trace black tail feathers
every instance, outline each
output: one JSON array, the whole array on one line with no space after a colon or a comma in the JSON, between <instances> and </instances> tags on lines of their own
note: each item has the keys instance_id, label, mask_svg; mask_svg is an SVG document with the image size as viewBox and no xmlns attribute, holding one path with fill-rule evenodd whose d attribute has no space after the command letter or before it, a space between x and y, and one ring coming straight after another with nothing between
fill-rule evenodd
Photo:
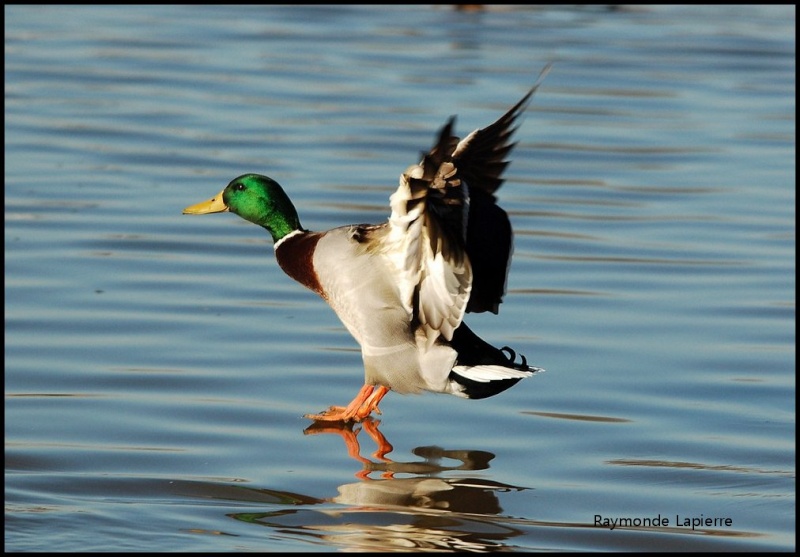
<instances>
[{"instance_id":1,"label":"black tail feathers","mask_svg":"<svg viewBox=\"0 0 800 557\"><path fill-rule=\"evenodd\" d=\"M517 353L508 346L498 349L482 340L463 323L455 332L451 343L458 355L454 368L449 375L450 381L459 385L458 394L473 399L479 399L493 396L511 387L524 378L529 377L542 369L528 365L526 357L520 354L520 362L517 362Z\"/></svg>"}]
</instances>

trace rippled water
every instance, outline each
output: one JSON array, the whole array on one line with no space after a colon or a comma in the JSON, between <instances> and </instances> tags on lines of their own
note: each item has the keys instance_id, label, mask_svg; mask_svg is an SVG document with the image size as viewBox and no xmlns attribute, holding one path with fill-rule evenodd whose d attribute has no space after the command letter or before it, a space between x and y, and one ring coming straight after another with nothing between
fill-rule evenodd
<instances>
[{"instance_id":1,"label":"rippled water","mask_svg":"<svg viewBox=\"0 0 800 557\"><path fill-rule=\"evenodd\" d=\"M795 7L495 8L470 13L446 7L80 7L6 6L5 219L5 548L10 551L654 550L795 550ZM325 304L281 274L264 231L231 215L182 217L181 208L209 197L242 172L264 172L284 184L309 229L385 220L398 175L430 145L439 126L456 113L461 135L491 122L527 90L542 66L555 62L517 134L520 141L499 196L516 229L516 251L501 315L468 316L472 328L496 345L509 344L547 371L494 398L475 402L437 395L386 397L382 416L351 428L315 429L301 415L351 400L364 372L355 343ZM691 528L691 518L731 519ZM392 452L375 454L381 443L391 443ZM633 524L609 527L622 517Z\"/></svg>"}]
</instances>

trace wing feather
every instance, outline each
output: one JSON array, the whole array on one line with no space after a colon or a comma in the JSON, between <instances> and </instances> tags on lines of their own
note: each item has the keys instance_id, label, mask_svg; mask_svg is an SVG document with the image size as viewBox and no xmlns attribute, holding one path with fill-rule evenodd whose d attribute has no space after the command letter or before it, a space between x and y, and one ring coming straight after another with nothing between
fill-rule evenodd
<instances>
[{"instance_id":1,"label":"wing feather","mask_svg":"<svg viewBox=\"0 0 800 557\"><path fill-rule=\"evenodd\" d=\"M399 186L390 199L391 212L387 233L381 237L380 250L395 271L401 300L408 314L416 319L429 347L441 336L450 341L467 311L496 311L505 291L505 285L512 244L511 226L506 213L496 205L494 193L502 183L502 175L509 162L505 159L514 147L511 138L516 128L514 123L524 111L550 66L521 100L490 126L474 131L461 141L453 136L454 116L443 126L433 147L418 164L411 165L400 177Z\"/></svg>"}]
</instances>

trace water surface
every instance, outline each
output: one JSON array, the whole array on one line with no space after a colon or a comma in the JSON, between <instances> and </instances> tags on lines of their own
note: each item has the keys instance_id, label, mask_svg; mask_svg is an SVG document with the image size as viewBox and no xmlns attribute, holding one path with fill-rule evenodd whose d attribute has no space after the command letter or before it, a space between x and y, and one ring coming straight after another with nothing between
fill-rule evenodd
<instances>
[{"instance_id":1,"label":"water surface","mask_svg":"<svg viewBox=\"0 0 800 557\"><path fill-rule=\"evenodd\" d=\"M444 7L6 6L5 217L5 544L8 551L674 550L795 550L795 11L793 6L582 8L497 7L470 13ZM180 209L213 195L245 171L269 174L285 186L309 229L384 220L399 174L433 143L436 130L454 113L460 134L490 123L523 95L547 62L555 63L526 116L500 198L516 229L515 254L501 315L468 316L471 327L494 344L510 346L547 371L485 401L390 394L381 405L383 415L351 428L314 428L302 415L351 400L364 378L358 347L327 306L281 273L266 233L231 215L184 217ZM680 521L700 517L720 520L693 528ZM622 518L631 524L609 528L602 521Z\"/></svg>"}]
</instances>

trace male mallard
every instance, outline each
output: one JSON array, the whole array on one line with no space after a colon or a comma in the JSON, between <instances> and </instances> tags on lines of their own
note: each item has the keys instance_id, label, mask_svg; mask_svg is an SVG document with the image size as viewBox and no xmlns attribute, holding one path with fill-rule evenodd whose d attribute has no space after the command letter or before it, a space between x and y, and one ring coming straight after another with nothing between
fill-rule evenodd
<instances>
[{"instance_id":1,"label":"male mallard","mask_svg":"<svg viewBox=\"0 0 800 557\"><path fill-rule=\"evenodd\" d=\"M506 212L496 205L494 193L502 184L516 119L521 116L542 78L517 104L490 126L474 131L462 140L452 136L455 116L443 127L433 148L400 176L399 187L390 198L391 214L386 223L349 225L322 232L310 232L301 226L297 211L280 185L269 177L248 173L233 180L215 198L186 208L183 214L203 214L230 211L266 229L272 235L277 263L292 278L321 296L333 309L361 347L365 371L365 385L347 407L335 406L307 418L329 421L361 421L372 413L389 390L413 394L424 390L478 399L495 395L541 369L519 362L511 348L497 349L478 337L463 321L464 312L497 312L505 290L512 248L512 231Z\"/></svg>"}]
</instances>

